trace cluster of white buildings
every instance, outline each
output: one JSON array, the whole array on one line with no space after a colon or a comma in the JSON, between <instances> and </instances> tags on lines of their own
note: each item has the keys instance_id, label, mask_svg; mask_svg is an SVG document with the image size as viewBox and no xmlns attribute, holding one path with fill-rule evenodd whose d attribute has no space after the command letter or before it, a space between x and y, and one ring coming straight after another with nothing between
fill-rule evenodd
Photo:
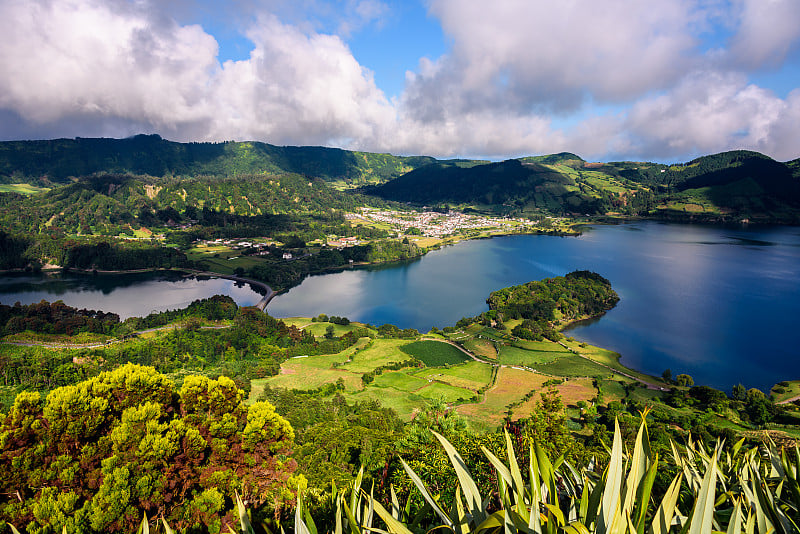
<instances>
[{"instance_id":1,"label":"cluster of white buildings","mask_svg":"<svg viewBox=\"0 0 800 534\"><path fill-rule=\"evenodd\" d=\"M404 233L410 228L417 228L425 237L435 237L439 238L450 235L460 230L481 229L502 229L511 227L511 219L499 219L462 213L453 211L447 213L431 212L409 212L381 211L362 208L360 218L391 225L394 229Z\"/></svg>"},{"instance_id":2,"label":"cluster of white buildings","mask_svg":"<svg viewBox=\"0 0 800 534\"><path fill-rule=\"evenodd\" d=\"M220 238L213 240L204 240L200 242L206 246L223 245L233 248L267 247L271 243L265 242L260 242L256 243L239 239L224 239Z\"/></svg>"}]
</instances>

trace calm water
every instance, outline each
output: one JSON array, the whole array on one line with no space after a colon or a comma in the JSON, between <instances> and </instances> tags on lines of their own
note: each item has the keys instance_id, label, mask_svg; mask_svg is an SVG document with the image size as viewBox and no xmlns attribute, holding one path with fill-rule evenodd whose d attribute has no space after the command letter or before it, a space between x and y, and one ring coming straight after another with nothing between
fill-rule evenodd
<instances>
[{"instance_id":1,"label":"calm water","mask_svg":"<svg viewBox=\"0 0 800 534\"><path fill-rule=\"evenodd\" d=\"M255 305L262 297L249 286L223 279L199 279L169 272L117 275L103 275L61 274L40 276L20 275L0 277L0 303L11 305L18 301L23 304L60 300L73 307L115 312L123 319L134 316L146 316L152 312L183 308L195 300L218 294L230 295L239 305Z\"/></svg>"},{"instance_id":2,"label":"calm water","mask_svg":"<svg viewBox=\"0 0 800 534\"><path fill-rule=\"evenodd\" d=\"M609 279L621 298L619 305L597 321L570 331L575 338L618 351L626 365L659 376L665 368L694 376L697 382L727 389L737 382L766 389L779 380L800 378L800 326L800 228L745 229L663 224L649 222L588 228L580 238L541 236L515 236L466 242L430 254L413 263L389 269L351 271L307 278L301 285L276 298L267 308L275 316L312 315L322 312L376 324L390 323L426 331L432 326L442 327L486 310L485 299L492 290L581 269L594 270Z\"/></svg>"},{"instance_id":3,"label":"calm water","mask_svg":"<svg viewBox=\"0 0 800 534\"><path fill-rule=\"evenodd\" d=\"M590 228L581 237L515 236L466 242L431 253L416 262L379 269L359 269L312 277L271 302L267 311L278 317L326 313L378 325L387 323L424 330L451 325L463 316L474 316L488 309L485 300L492 290L581 269L594 270L609 279L622 298L617 307L595 322L575 328L569 334L581 340L618 351L626 365L658 376L667 367L675 374L686 372L698 382L726 389L740 381L748 387L768 388L779 380L800 378L800 330L796 324L800 314L800 228L728 228L664 224L648 222ZM217 293L229 294L241 305L254 304L261 297L247 287L238 288L228 280L159 280L147 275L137 277L71 277L49 281L31 277L0 279L0 303L63 299L69 305L114 311L123 317L146 314L153 310L185 306L192 300Z\"/></svg>"}]
</instances>

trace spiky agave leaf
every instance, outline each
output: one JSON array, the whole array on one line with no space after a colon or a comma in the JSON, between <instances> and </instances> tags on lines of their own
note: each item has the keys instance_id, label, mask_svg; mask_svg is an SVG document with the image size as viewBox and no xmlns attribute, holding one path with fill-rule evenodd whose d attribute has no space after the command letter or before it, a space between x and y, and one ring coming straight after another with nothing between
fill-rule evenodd
<instances>
[{"instance_id":1,"label":"spiky agave leaf","mask_svg":"<svg viewBox=\"0 0 800 534\"><path fill-rule=\"evenodd\" d=\"M466 501L468 510L472 518L472 524L480 524L487 516L486 510L478 488L471 475L462 458L448 440L441 435L434 431L431 431L440 442L444 448L454 468Z\"/></svg>"}]
</instances>

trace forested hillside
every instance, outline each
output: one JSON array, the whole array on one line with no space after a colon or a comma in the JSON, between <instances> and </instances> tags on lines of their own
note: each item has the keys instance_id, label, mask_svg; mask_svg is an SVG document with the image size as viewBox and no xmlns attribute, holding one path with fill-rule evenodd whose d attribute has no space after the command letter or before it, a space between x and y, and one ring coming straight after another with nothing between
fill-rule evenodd
<instances>
[{"instance_id":1,"label":"forested hillside","mask_svg":"<svg viewBox=\"0 0 800 534\"><path fill-rule=\"evenodd\" d=\"M698 158L687 163L670 165L642 162L590 163L571 153L526 157L497 163L468 160L441 161L427 156L402 157L321 147L278 147L261 142L178 143L165 140L156 135L140 135L125 139L69 139L0 142L0 183L50 186L72 179L95 175L143 175L177 182L190 178L245 180L247 192L231 191L223 209L245 205L252 212L259 211L249 193L254 181L267 176L293 174L309 180L317 179L340 188L369 185L365 192L387 199L418 204L469 207L510 215L596 215L617 214L664 218L716 221L747 219L780 222L800 221L800 165L796 160L783 164L756 152L734 151ZM195 187L176 187L168 203L179 211L205 192ZM94 210L113 211L113 207L102 202L93 206ZM133 197L125 203L141 201L133 190L127 189ZM318 188L312 196L325 195Z\"/></svg>"},{"instance_id":2,"label":"forested hillside","mask_svg":"<svg viewBox=\"0 0 800 534\"><path fill-rule=\"evenodd\" d=\"M230 177L239 175L293 173L352 184L384 181L436 160L429 157L399 157L386 154L347 151L342 149L321 147L280 147L259 142L181 143L164 140L159 135L138 135L127 139L87 138L0 142L0 181L5 183L54 181L62 182L71 177L79 177L99 173L143 174L157 177L166 176L206 176Z\"/></svg>"},{"instance_id":3,"label":"forested hillside","mask_svg":"<svg viewBox=\"0 0 800 534\"><path fill-rule=\"evenodd\" d=\"M330 213L351 210L366 203L366 199L329 188L320 179L310 179L294 174L277 175L251 175L222 179L204 178L176 179L126 175L103 175L84 178L74 183L28 197L12 193L0 193L0 222L6 231L38 234L43 232L82 235L102 235L133 234L130 227L173 224L189 219L207 219L217 217L232 222L240 218L260 217L277 223L276 214Z\"/></svg>"},{"instance_id":4,"label":"forested hillside","mask_svg":"<svg viewBox=\"0 0 800 534\"><path fill-rule=\"evenodd\" d=\"M477 204L491 206L503 206L508 213L535 210L548 213L563 213L570 210L579 213L604 213L611 204L610 195L602 191L579 186L577 181L566 173L539 163L516 160L468 166L447 162L432 164L410 172L386 184L365 189L365 193L374 194L386 199L432 205L443 204Z\"/></svg>"},{"instance_id":5,"label":"forested hillside","mask_svg":"<svg viewBox=\"0 0 800 534\"><path fill-rule=\"evenodd\" d=\"M449 162L440 162L417 169L387 183L368 187L363 191L388 199L430 205L442 204L480 207L511 214L538 213L589 215L603 215L610 213L685 220L690 219L715 221L745 219L788 222L800 220L800 167L797 160L783 164L756 152L734 151L699 158L684 164L670 165L636 162L588 163L574 154L566 153L467 166Z\"/></svg>"}]
</instances>

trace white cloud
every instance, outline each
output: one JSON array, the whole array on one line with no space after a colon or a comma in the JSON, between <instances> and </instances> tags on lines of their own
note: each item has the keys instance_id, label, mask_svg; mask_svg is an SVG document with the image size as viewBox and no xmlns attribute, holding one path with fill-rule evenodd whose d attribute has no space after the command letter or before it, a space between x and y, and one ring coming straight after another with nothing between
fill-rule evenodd
<instances>
[{"instance_id":1,"label":"white cloud","mask_svg":"<svg viewBox=\"0 0 800 534\"><path fill-rule=\"evenodd\" d=\"M384 95L375 85L370 73L358 64L343 41L335 36L312 33L307 36L295 27L282 24L274 16L265 16L248 34L256 47L247 61L226 62L214 90L214 100L219 106L214 125L209 132L210 138L267 139L273 142L304 144L357 144L371 141L379 143L384 129L393 122L394 112Z\"/></svg>"},{"instance_id":2,"label":"white cloud","mask_svg":"<svg viewBox=\"0 0 800 534\"><path fill-rule=\"evenodd\" d=\"M735 0L736 10L739 16L739 27L731 42L730 48L731 62L735 65L749 69L758 69L780 65L790 53L797 50L800 43L800 3L796 0Z\"/></svg>"},{"instance_id":3,"label":"white cloud","mask_svg":"<svg viewBox=\"0 0 800 534\"><path fill-rule=\"evenodd\" d=\"M405 93L390 102L348 47L345 35L390 17L390 6L382 0L346 0L333 4L320 0L236 0L251 24L245 33L254 46L249 59L219 63L217 40L198 25L177 23L173 17L192 9L182 0L168 2L115 0L1 0L0 11L0 138L94 135L120 136L153 131L175 140L259 140L277 144L315 144L400 153L498 157L569 150L596 160L611 156L668 159L735 148L751 148L785 159L796 157L800 141L800 88L783 98L749 81L748 72L789 62L798 47L800 4L795 0L678 0L666 2L568 0L559 3L540 0L432 0L429 8L453 43L447 54L437 58L421 58L416 72L408 72ZM729 41L717 34L722 20L728 24Z\"/></svg>"},{"instance_id":4,"label":"white cloud","mask_svg":"<svg viewBox=\"0 0 800 534\"><path fill-rule=\"evenodd\" d=\"M178 26L153 19L133 5L122 2L9 0L0 4L0 33L4 36L0 50L0 108L10 108L27 120L37 123L52 122L71 115L102 118L111 117L124 118L164 128L198 119L197 110L205 105L205 85L216 68L217 42L197 26Z\"/></svg>"},{"instance_id":5,"label":"white cloud","mask_svg":"<svg viewBox=\"0 0 800 534\"><path fill-rule=\"evenodd\" d=\"M587 154L603 154L612 153L663 159L690 154L696 155L714 153L736 148L756 150L784 160L797 157L800 135L795 125L800 113L800 90L792 92L786 100L779 98L772 92L748 83L743 75L697 72L687 78L676 88L668 93L640 100L623 116L596 118L581 124L574 139L587 149ZM606 139L605 147L592 144L592 139Z\"/></svg>"},{"instance_id":6,"label":"white cloud","mask_svg":"<svg viewBox=\"0 0 800 534\"><path fill-rule=\"evenodd\" d=\"M452 109L458 112L480 106L528 113L532 110L570 110L580 107L588 96L597 101L622 101L672 84L698 60L691 55L698 42L691 31L698 23L698 8L686 0L653 3L636 0L578 1L561 2L513 0L488 4L480 0L433 0L430 11L441 20L444 31L453 39L452 52L438 60L435 69L424 69L411 81L408 98L423 118L439 115Z\"/></svg>"},{"instance_id":7,"label":"white cloud","mask_svg":"<svg viewBox=\"0 0 800 534\"><path fill-rule=\"evenodd\" d=\"M282 24L272 15L263 15L247 34L256 47L247 61L217 63L217 41L197 25L181 26L151 10L147 4L93 0L12 0L0 4L0 32L5 36L0 46L0 107L11 118L35 125L57 124L62 132L68 122L77 118L75 136L101 131L110 135L126 135L140 131L155 131L179 140L259 139L275 143L318 144L378 144L384 128L392 122L394 112L366 69L360 66L340 37L300 31L297 27Z\"/></svg>"}]
</instances>

